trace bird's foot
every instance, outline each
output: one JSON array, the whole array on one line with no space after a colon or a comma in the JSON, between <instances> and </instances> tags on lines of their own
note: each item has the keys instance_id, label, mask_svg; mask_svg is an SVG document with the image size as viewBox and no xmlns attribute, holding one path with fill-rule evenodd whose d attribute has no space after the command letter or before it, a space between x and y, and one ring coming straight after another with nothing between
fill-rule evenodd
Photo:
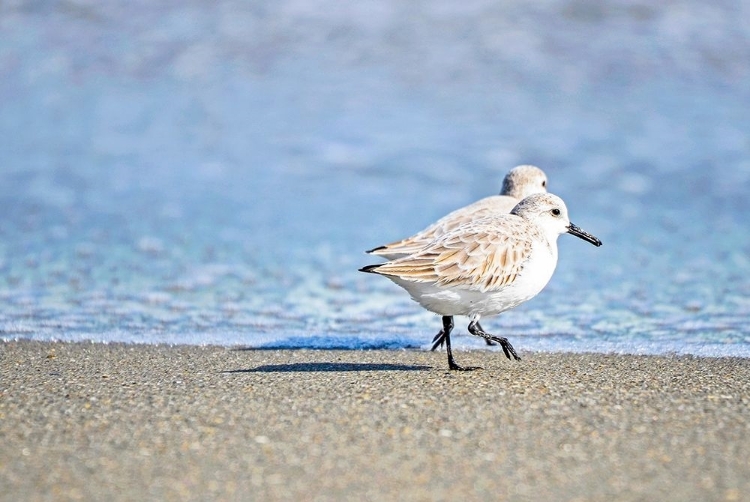
<instances>
[{"instance_id":1,"label":"bird's foot","mask_svg":"<svg viewBox=\"0 0 750 502\"><path fill-rule=\"evenodd\" d=\"M477 366L468 366L464 367L459 365L454 362L449 362L449 369L455 371L472 371L482 369L484 368Z\"/></svg>"},{"instance_id":2,"label":"bird's foot","mask_svg":"<svg viewBox=\"0 0 750 502\"><path fill-rule=\"evenodd\" d=\"M445 341L445 332L442 330L433 338L432 342L433 344L430 351L434 351L439 348L442 347Z\"/></svg>"},{"instance_id":3,"label":"bird's foot","mask_svg":"<svg viewBox=\"0 0 750 502\"><path fill-rule=\"evenodd\" d=\"M515 350L508 340L504 337L498 337L491 335L487 335L490 337L484 340L495 342L501 346L507 358L511 361L511 355L514 360L520 361L522 359L517 354Z\"/></svg>"}]
</instances>

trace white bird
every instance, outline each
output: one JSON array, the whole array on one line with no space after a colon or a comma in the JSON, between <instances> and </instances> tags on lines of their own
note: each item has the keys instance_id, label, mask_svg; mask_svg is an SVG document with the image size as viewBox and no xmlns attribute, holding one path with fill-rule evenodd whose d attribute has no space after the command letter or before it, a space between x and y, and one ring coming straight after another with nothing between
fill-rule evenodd
<instances>
[{"instance_id":1,"label":"white bird","mask_svg":"<svg viewBox=\"0 0 750 502\"><path fill-rule=\"evenodd\" d=\"M450 334L454 325L453 316L464 315L470 318L468 329L471 334L500 343L507 358L521 360L507 339L487 334L479 323L480 318L495 315L518 306L536 296L548 283L556 267L558 257L557 240L560 234L569 233L598 246L602 244L600 240L571 223L564 202L557 196L545 193L532 195L524 199L514 207L510 214L493 214L461 225L445 233L411 255L381 264L366 266L359 271L384 275L403 288L424 308L442 316L443 329L433 339L433 349L445 342L450 370L471 370L477 368L459 366L454 360L451 349Z\"/></svg>"},{"instance_id":2,"label":"white bird","mask_svg":"<svg viewBox=\"0 0 750 502\"><path fill-rule=\"evenodd\" d=\"M509 213L520 200L534 193L547 193L547 178L545 174L540 168L530 165L521 165L513 168L505 176L500 194L483 198L467 206L455 210L413 236L368 250L367 253L377 255L391 260L410 255L445 233L454 229L458 226L491 214L504 213Z\"/></svg>"}]
</instances>

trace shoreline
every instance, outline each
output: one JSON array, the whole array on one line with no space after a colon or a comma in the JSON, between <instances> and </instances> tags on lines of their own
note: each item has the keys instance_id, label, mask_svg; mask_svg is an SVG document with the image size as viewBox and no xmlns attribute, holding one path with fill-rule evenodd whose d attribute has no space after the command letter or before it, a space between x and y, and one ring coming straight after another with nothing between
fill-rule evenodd
<instances>
[{"instance_id":1,"label":"shoreline","mask_svg":"<svg viewBox=\"0 0 750 502\"><path fill-rule=\"evenodd\" d=\"M18 341L0 342L0 487L0 500L152 499L177 500L220 499L372 499L446 500L451 498L529 500L742 500L750 488L750 358L521 352L522 362L509 362L500 351L456 351L459 364L484 366L483 371L448 372L444 351L394 350L247 349L234 347L73 342Z\"/></svg>"}]
</instances>

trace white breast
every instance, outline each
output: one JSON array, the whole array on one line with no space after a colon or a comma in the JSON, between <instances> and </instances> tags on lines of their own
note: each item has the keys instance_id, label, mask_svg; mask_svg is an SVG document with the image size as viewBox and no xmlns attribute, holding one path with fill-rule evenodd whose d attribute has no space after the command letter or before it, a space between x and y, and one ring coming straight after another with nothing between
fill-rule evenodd
<instances>
[{"instance_id":1,"label":"white breast","mask_svg":"<svg viewBox=\"0 0 750 502\"><path fill-rule=\"evenodd\" d=\"M515 307L537 295L551 279L557 264L557 248L555 244L550 245L539 242L533 250L521 273L512 284L495 290L481 291L477 288L470 288L463 286L446 287L422 282L406 281L393 277L392 280L408 291L412 298L426 309L441 315L466 315L472 317L492 316Z\"/></svg>"}]
</instances>

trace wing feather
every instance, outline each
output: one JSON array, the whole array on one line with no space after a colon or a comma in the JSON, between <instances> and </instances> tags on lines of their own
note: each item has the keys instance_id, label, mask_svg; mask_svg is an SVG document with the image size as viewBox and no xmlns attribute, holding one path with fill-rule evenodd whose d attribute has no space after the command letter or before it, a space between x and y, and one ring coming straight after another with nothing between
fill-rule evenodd
<instances>
[{"instance_id":1,"label":"wing feather","mask_svg":"<svg viewBox=\"0 0 750 502\"><path fill-rule=\"evenodd\" d=\"M493 215L462 225L438 238L412 255L382 264L373 271L383 275L397 277L403 280L423 282L432 282L442 286L463 286L483 291L507 286L513 283L523 269L532 249L532 236L536 229L517 215Z\"/></svg>"}]
</instances>

